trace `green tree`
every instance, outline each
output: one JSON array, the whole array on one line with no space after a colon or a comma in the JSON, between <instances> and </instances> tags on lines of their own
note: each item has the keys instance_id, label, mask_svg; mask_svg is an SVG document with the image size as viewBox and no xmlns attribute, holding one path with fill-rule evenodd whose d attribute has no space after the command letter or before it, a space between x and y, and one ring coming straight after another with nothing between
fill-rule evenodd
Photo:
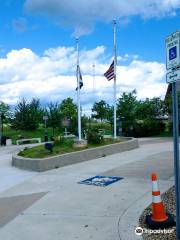
<instances>
[{"instance_id":1,"label":"green tree","mask_svg":"<svg viewBox=\"0 0 180 240\"><path fill-rule=\"evenodd\" d=\"M4 123L8 123L10 115L10 109L9 105L1 101L0 102L0 110L1 124L0 129L2 132L3 134L3 129Z\"/></svg>"},{"instance_id":2,"label":"green tree","mask_svg":"<svg viewBox=\"0 0 180 240\"><path fill-rule=\"evenodd\" d=\"M143 101L139 101L138 104L136 111L136 116L137 120L141 120L136 122L135 127L135 133L138 137L151 136L157 135L162 133L165 129L165 123L160 119L166 115L167 115L167 109L164 101L157 97L155 97L151 99L147 98Z\"/></svg>"},{"instance_id":3,"label":"green tree","mask_svg":"<svg viewBox=\"0 0 180 240\"><path fill-rule=\"evenodd\" d=\"M70 119L77 115L77 108L76 103L75 105L72 98L66 98L68 99L64 99L61 103L59 107L60 113L61 111L62 118L66 118Z\"/></svg>"},{"instance_id":4,"label":"green tree","mask_svg":"<svg viewBox=\"0 0 180 240\"><path fill-rule=\"evenodd\" d=\"M3 120L4 118L4 121L8 119L10 115L10 109L9 105L1 101L0 102L0 113Z\"/></svg>"},{"instance_id":5,"label":"green tree","mask_svg":"<svg viewBox=\"0 0 180 240\"><path fill-rule=\"evenodd\" d=\"M136 118L136 111L138 102L137 99L137 95L136 90L131 91L133 92L127 93L123 92L123 93L119 99L117 101L117 114L118 118L123 119L123 131L127 134L130 128L130 127L134 125L134 122Z\"/></svg>"},{"instance_id":6,"label":"green tree","mask_svg":"<svg viewBox=\"0 0 180 240\"><path fill-rule=\"evenodd\" d=\"M42 115L43 111L40 104L40 100L38 99L33 98L29 103L26 99L22 99L17 105L14 112L14 117L12 120L12 127L16 128L14 129L27 130L34 130L38 128L39 126L39 124L42 119Z\"/></svg>"},{"instance_id":7,"label":"green tree","mask_svg":"<svg viewBox=\"0 0 180 240\"><path fill-rule=\"evenodd\" d=\"M114 108L113 106L109 106L108 104L107 111L106 118L108 122L109 122L111 126L111 130L112 130L113 124L113 118L114 120L113 116Z\"/></svg>"},{"instance_id":8,"label":"green tree","mask_svg":"<svg viewBox=\"0 0 180 240\"><path fill-rule=\"evenodd\" d=\"M151 99L147 98L146 99L145 101L139 101L136 111L137 118L141 120L146 119L154 119L159 118L167 114L167 109L164 101L157 97L155 97Z\"/></svg>"},{"instance_id":9,"label":"green tree","mask_svg":"<svg viewBox=\"0 0 180 240\"><path fill-rule=\"evenodd\" d=\"M93 111L92 117L98 120L101 120L101 122L104 120L108 120L106 119L110 120L111 116L112 113L111 108L104 100L102 100L98 102L95 102L92 108L92 113Z\"/></svg>"},{"instance_id":10,"label":"green tree","mask_svg":"<svg viewBox=\"0 0 180 240\"><path fill-rule=\"evenodd\" d=\"M48 126L52 127L53 129L53 134L54 136L54 132L55 128L60 128L61 126L61 121L62 117L59 107L58 103L51 103L53 102L49 103L47 109L46 108L47 112L45 115L47 114L48 118Z\"/></svg>"},{"instance_id":11,"label":"green tree","mask_svg":"<svg viewBox=\"0 0 180 240\"><path fill-rule=\"evenodd\" d=\"M68 128L69 131L73 133L77 134L77 107L75 103L74 103L72 98L66 98L68 99L64 99L59 106L59 108L61 115L61 119L69 119L70 121L70 126Z\"/></svg>"}]
</instances>

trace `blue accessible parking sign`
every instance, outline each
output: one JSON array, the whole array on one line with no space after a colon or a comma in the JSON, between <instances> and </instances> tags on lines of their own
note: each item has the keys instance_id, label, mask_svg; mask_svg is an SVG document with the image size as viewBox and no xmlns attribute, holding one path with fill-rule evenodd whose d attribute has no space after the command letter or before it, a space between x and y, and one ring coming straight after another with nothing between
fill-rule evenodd
<instances>
[{"instance_id":1,"label":"blue accessible parking sign","mask_svg":"<svg viewBox=\"0 0 180 240\"><path fill-rule=\"evenodd\" d=\"M177 47L175 46L169 49L169 60L172 60L176 58L177 56Z\"/></svg>"},{"instance_id":2,"label":"blue accessible parking sign","mask_svg":"<svg viewBox=\"0 0 180 240\"><path fill-rule=\"evenodd\" d=\"M109 185L122 179L124 179L120 177L116 177L102 176L96 176L91 178L90 178L82 181L78 183L83 184L92 185L104 187Z\"/></svg>"}]
</instances>

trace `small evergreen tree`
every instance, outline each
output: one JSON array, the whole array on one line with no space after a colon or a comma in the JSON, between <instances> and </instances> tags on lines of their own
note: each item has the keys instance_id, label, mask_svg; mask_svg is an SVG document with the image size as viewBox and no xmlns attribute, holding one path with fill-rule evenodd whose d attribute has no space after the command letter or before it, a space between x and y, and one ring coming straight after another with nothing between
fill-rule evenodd
<instances>
[{"instance_id":1,"label":"small evergreen tree","mask_svg":"<svg viewBox=\"0 0 180 240\"><path fill-rule=\"evenodd\" d=\"M33 98L29 103L26 99L22 99L17 105L14 112L14 117L11 121L12 123L12 127L16 129L25 130L33 130L37 129L42 118L42 111L40 103L40 100L38 99Z\"/></svg>"}]
</instances>

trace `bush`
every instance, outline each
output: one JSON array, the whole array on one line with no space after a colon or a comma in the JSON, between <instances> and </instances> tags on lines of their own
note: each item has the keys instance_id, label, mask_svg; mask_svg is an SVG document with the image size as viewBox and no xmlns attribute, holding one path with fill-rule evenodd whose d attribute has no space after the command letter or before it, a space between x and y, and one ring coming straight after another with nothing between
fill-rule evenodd
<instances>
[{"instance_id":1,"label":"bush","mask_svg":"<svg viewBox=\"0 0 180 240\"><path fill-rule=\"evenodd\" d=\"M165 130L165 123L161 121L149 119L145 119L143 122L135 123L134 128L134 137L145 137L158 135L164 132Z\"/></svg>"},{"instance_id":2,"label":"bush","mask_svg":"<svg viewBox=\"0 0 180 240\"><path fill-rule=\"evenodd\" d=\"M87 131L87 140L89 144L101 144L104 140L103 136L101 135L103 134L100 134L97 128L89 128Z\"/></svg>"},{"instance_id":3,"label":"bush","mask_svg":"<svg viewBox=\"0 0 180 240\"><path fill-rule=\"evenodd\" d=\"M60 146L67 147L73 147L73 139L67 139L63 137L62 136L60 140L55 139L57 140L54 141L54 146L57 146L62 147Z\"/></svg>"},{"instance_id":4,"label":"bush","mask_svg":"<svg viewBox=\"0 0 180 240\"><path fill-rule=\"evenodd\" d=\"M101 122L103 123L98 122L94 122L92 123L91 124L92 128L100 129L104 129L106 133L107 134L111 134L112 130L112 127L110 123L106 122Z\"/></svg>"}]
</instances>

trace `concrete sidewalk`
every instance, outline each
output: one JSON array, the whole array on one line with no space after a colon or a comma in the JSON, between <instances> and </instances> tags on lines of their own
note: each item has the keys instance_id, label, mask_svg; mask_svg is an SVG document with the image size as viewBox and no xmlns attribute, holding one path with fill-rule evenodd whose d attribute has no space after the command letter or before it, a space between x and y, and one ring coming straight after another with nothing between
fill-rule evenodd
<instances>
[{"instance_id":1,"label":"concrete sidewalk","mask_svg":"<svg viewBox=\"0 0 180 240\"><path fill-rule=\"evenodd\" d=\"M161 193L173 185L173 181L169 178L173 173L172 148L172 142L155 140L155 142L143 144L137 149L85 162L38 174L0 194L1 199L17 197L19 202L27 196L29 203L23 200L22 204L26 205L23 210L21 208L5 226L0 229L0 238L8 240L32 240L40 238L44 240L88 240L92 239L97 240L129 240L140 239L135 235L134 231L138 224L138 220L139 216L145 207L151 203L151 183L148 174L153 170L157 170L160 174L160 182ZM115 175L125 178L107 187L101 187L78 184L79 181L98 175ZM30 198L36 199L35 193L39 194L37 200L30 201Z\"/></svg>"},{"instance_id":2,"label":"concrete sidewalk","mask_svg":"<svg viewBox=\"0 0 180 240\"><path fill-rule=\"evenodd\" d=\"M12 167L11 163L12 161L12 154L16 152L25 147L25 145L18 146L14 145L12 146L2 147L1 145L0 150L0 174L1 178L0 185L0 192L6 191L5 190L17 185L22 182L32 177L37 175L37 173L19 170L19 169ZM34 144L30 145L28 146L34 146Z\"/></svg>"}]
</instances>

